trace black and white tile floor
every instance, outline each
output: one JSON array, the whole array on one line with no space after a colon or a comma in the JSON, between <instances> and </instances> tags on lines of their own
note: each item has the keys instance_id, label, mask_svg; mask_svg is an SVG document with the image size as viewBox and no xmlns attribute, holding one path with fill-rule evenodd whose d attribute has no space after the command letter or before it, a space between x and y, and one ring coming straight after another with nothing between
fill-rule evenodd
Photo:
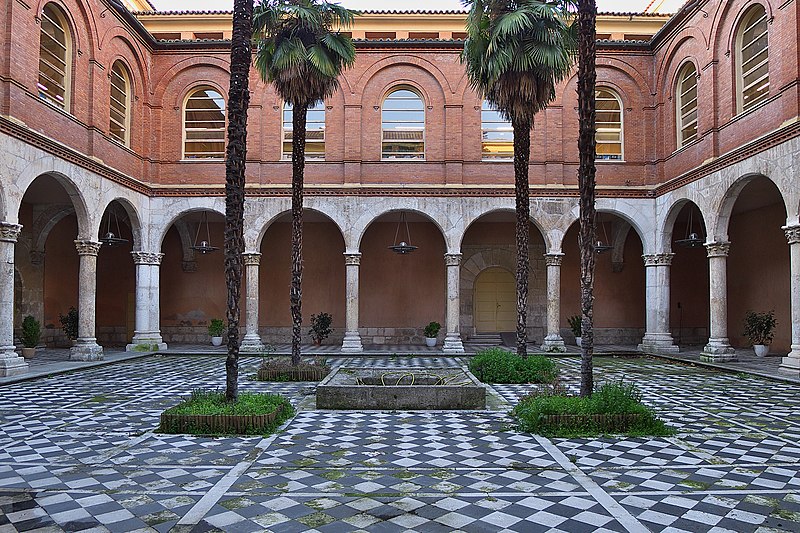
<instances>
[{"instance_id":1,"label":"black and white tile floor","mask_svg":"<svg viewBox=\"0 0 800 533\"><path fill-rule=\"evenodd\" d=\"M217 357L154 356L0 387L0 533L20 531L216 531L337 532L342 531L591 532L595 531L736 532L800 531L800 397L797 386L676 365L653 359L596 359L596 380L631 380L639 385L645 400L679 433L669 438L548 439L515 431L506 411L533 386L493 386L493 410L474 412L327 412L313 409L313 384L260 383L250 380L260 359L243 358L241 389L283 393L301 410L278 435L267 438L203 438L154 434L160 412L197 387L220 388L225 384L223 362ZM460 358L423 356L336 357L336 365L422 368L461 365ZM560 358L562 382L571 389L577 388L578 360Z\"/></svg>"}]
</instances>

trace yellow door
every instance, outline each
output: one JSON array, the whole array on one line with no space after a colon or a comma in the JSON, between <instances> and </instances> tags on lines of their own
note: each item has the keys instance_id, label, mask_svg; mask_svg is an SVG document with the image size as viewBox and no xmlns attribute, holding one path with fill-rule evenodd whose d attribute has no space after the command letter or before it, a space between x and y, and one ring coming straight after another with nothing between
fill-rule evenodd
<instances>
[{"instance_id":1,"label":"yellow door","mask_svg":"<svg viewBox=\"0 0 800 533\"><path fill-rule=\"evenodd\" d=\"M516 300L515 279L513 275L504 269L493 267L482 271L476 280L474 288L475 294L474 298L476 331L480 333L491 332L511 332L516 330Z\"/></svg>"}]
</instances>

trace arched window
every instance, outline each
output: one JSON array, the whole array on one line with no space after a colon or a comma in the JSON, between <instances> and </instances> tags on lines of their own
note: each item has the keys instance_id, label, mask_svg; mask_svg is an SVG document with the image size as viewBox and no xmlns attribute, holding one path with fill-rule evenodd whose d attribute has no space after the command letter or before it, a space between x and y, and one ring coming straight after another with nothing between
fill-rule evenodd
<instances>
[{"instance_id":1,"label":"arched window","mask_svg":"<svg viewBox=\"0 0 800 533\"><path fill-rule=\"evenodd\" d=\"M225 129L226 125L225 112L225 100L217 90L207 86L197 88L192 90L185 104L184 121L184 159L225 159Z\"/></svg>"},{"instance_id":2,"label":"arched window","mask_svg":"<svg viewBox=\"0 0 800 533\"><path fill-rule=\"evenodd\" d=\"M598 160L623 160L623 130L621 102L617 94L607 88L596 89L596 156Z\"/></svg>"},{"instance_id":3,"label":"arched window","mask_svg":"<svg viewBox=\"0 0 800 533\"><path fill-rule=\"evenodd\" d=\"M39 72L37 88L40 98L62 109L69 110L69 99L72 65L72 41L66 17L59 7L52 3L48 3L44 7L41 18Z\"/></svg>"},{"instance_id":4,"label":"arched window","mask_svg":"<svg viewBox=\"0 0 800 533\"><path fill-rule=\"evenodd\" d=\"M514 137L513 128L510 122L503 117L489 101L484 100L482 105L481 114L482 144L482 160L512 160L514 155L513 144Z\"/></svg>"},{"instance_id":5,"label":"arched window","mask_svg":"<svg viewBox=\"0 0 800 533\"><path fill-rule=\"evenodd\" d=\"M769 91L768 34L767 14L763 6L756 4L748 11L741 22L736 39L736 50L738 90L738 108L740 112L747 111L768 97Z\"/></svg>"},{"instance_id":6,"label":"arched window","mask_svg":"<svg viewBox=\"0 0 800 533\"><path fill-rule=\"evenodd\" d=\"M320 101L313 106L308 108L306 116L306 137L305 160L325 160L325 107L324 102ZM292 143L293 121L292 105L288 102L284 104L283 119L283 151L282 158L285 160L290 160L292 156Z\"/></svg>"},{"instance_id":7,"label":"arched window","mask_svg":"<svg viewBox=\"0 0 800 533\"><path fill-rule=\"evenodd\" d=\"M698 111L697 72L693 62L687 62L682 68L679 73L676 94L676 103L678 134L678 148L682 147L696 139L698 131Z\"/></svg>"},{"instance_id":8,"label":"arched window","mask_svg":"<svg viewBox=\"0 0 800 533\"><path fill-rule=\"evenodd\" d=\"M127 70L122 61L118 60L113 63L110 76L111 77L110 100L110 120L109 131L111 136L120 142L127 146L130 140L130 108L132 99L131 94L132 91L130 77Z\"/></svg>"},{"instance_id":9,"label":"arched window","mask_svg":"<svg viewBox=\"0 0 800 533\"><path fill-rule=\"evenodd\" d=\"M398 88L387 95L383 102L382 113L382 159L424 159L425 155L424 143L425 123L425 106L421 97L415 92L407 88Z\"/></svg>"}]
</instances>

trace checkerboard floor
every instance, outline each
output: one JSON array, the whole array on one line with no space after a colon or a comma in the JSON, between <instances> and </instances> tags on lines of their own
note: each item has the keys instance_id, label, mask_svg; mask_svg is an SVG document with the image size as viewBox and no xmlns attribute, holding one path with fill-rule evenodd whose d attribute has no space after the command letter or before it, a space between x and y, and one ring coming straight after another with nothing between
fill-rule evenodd
<instances>
[{"instance_id":1,"label":"checkerboard floor","mask_svg":"<svg viewBox=\"0 0 800 533\"><path fill-rule=\"evenodd\" d=\"M354 412L313 410L315 383L263 383L252 380L261 358L241 358L240 389L283 394L302 410L279 433L269 438L207 438L156 434L160 412L197 388L224 388L224 370L221 358L189 355L149 357L0 387L0 533L19 531L269 531L572 532L596 531L735 532L800 531L800 396L795 386L646 359L596 358L596 381L635 381L648 403L677 433L667 438L546 439L517 431L507 413L521 397L537 389L536 385L492 385L493 409L467 412ZM467 363L466 358L423 355L415 356L331 357L331 365L397 368L455 367ZM577 357L558 358L562 384L574 391L579 386Z\"/></svg>"}]
</instances>

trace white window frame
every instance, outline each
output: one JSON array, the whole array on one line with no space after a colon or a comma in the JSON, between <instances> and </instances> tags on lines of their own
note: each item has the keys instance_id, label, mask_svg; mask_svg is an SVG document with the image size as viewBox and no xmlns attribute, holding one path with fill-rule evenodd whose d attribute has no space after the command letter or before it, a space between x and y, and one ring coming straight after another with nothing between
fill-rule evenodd
<instances>
[{"instance_id":1,"label":"white window frame","mask_svg":"<svg viewBox=\"0 0 800 533\"><path fill-rule=\"evenodd\" d=\"M618 157L601 157L598 151L596 153L596 161L601 162L623 162L625 157L624 128L624 120L622 100L618 93L614 89L602 86L596 88L596 98L601 91L609 93L616 101L619 109L619 137L620 153ZM596 130L596 144L618 144L615 142L601 141L597 139L597 133L601 131L596 118L595 122ZM610 130L616 130L616 128L604 128ZM600 111L596 109L596 114ZM613 123L603 123L606 124L615 124Z\"/></svg>"},{"instance_id":2,"label":"white window frame","mask_svg":"<svg viewBox=\"0 0 800 533\"><path fill-rule=\"evenodd\" d=\"M50 2L43 7L41 15L40 30L39 56L37 84L37 91L40 99L57 108L69 113L71 101L72 68L73 56L73 38L67 16L57 4ZM43 47L42 40L48 38L64 50L64 59L57 58L50 51ZM41 64L43 62L51 68L63 75L63 85L42 71ZM57 96L52 96L48 93L46 85L42 84L43 79L50 84L57 86L63 91L63 97L60 101ZM45 30L45 23L52 24L60 29L64 36L64 42L60 41L56 35L52 35ZM52 57L52 61L43 55L43 51ZM63 65L53 64L53 60Z\"/></svg>"},{"instance_id":3,"label":"white window frame","mask_svg":"<svg viewBox=\"0 0 800 533\"><path fill-rule=\"evenodd\" d=\"M116 60L112 65L110 76L109 126L109 135L115 140L126 146L130 146L131 109L131 105L133 101L132 83L130 74L124 62L120 60ZM121 102L114 97L115 79L120 78L124 84L124 95L125 101ZM114 102L119 104L122 109L123 118L122 122L114 118ZM113 124L122 129L123 134L122 139L112 131ZM115 72L117 65L122 74L120 75Z\"/></svg>"},{"instance_id":4,"label":"white window frame","mask_svg":"<svg viewBox=\"0 0 800 533\"><path fill-rule=\"evenodd\" d=\"M327 116L326 107L324 101L319 101L313 107L309 107L307 111L306 136L306 148L310 144L321 144L324 149L320 152L313 152L310 154L306 150L305 157L306 161L325 161L325 132ZM291 146L292 140L293 123L291 111L292 107L289 102L285 102L283 108L282 145L282 155L281 160L286 161L292 159L292 150ZM308 118L311 112L322 112L322 121L317 120L309 121ZM322 139L309 139L308 132L322 132ZM316 124L321 126L309 128L309 124ZM286 150L287 142L289 147L288 151Z\"/></svg>"},{"instance_id":5,"label":"white window frame","mask_svg":"<svg viewBox=\"0 0 800 533\"><path fill-rule=\"evenodd\" d=\"M693 62L688 61L680 68L675 91L677 136L677 147L679 149L695 141L699 135L699 128L698 81L697 70ZM695 131L693 136L686 137L683 133L694 125ZM684 91L684 82L691 77L694 84ZM695 97L691 100L686 97L694 89ZM696 117L692 120L685 120L693 111Z\"/></svg>"},{"instance_id":6,"label":"white window frame","mask_svg":"<svg viewBox=\"0 0 800 533\"><path fill-rule=\"evenodd\" d=\"M514 155L513 127L510 121L503 118L492 104L487 100L483 100L480 111L481 115L481 160L488 162L506 162L513 161ZM500 155L493 157L487 157L487 153L484 147L489 144L496 145L508 145L510 152L505 155ZM511 141L497 141L487 140L486 135L504 131L511 131ZM497 114L497 120L486 120L484 116L489 113Z\"/></svg>"},{"instance_id":7,"label":"white window frame","mask_svg":"<svg viewBox=\"0 0 800 533\"><path fill-rule=\"evenodd\" d=\"M227 103L224 96L221 91L214 87L209 85L198 85L189 90L183 104L181 120L182 120L182 159L186 161L220 161L225 159L225 152L227 128ZM212 91L217 94L223 103L222 112L225 118L221 128L187 128L187 115L189 102L198 91ZM214 155L187 156L186 146L188 142L219 142L217 139L194 139L188 141L187 136L187 132L189 129L199 131L223 131L223 150L221 153L217 152L196 152L202 154L216 154ZM217 100L212 97L211 100Z\"/></svg>"},{"instance_id":8,"label":"white window frame","mask_svg":"<svg viewBox=\"0 0 800 533\"><path fill-rule=\"evenodd\" d=\"M739 24L735 40L736 56L737 112L742 113L754 108L769 97L769 22L766 10L761 4L754 4L746 13ZM758 63L744 66L744 50L758 41L762 37L766 37L766 45L764 49L766 57ZM748 89L765 83L767 89L754 100L745 103L744 94ZM764 32L756 36L748 43L744 43L744 37L746 33L763 21L765 26ZM766 65L766 73L745 87L745 76Z\"/></svg>"},{"instance_id":9,"label":"white window frame","mask_svg":"<svg viewBox=\"0 0 800 533\"><path fill-rule=\"evenodd\" d=\"M398 162L409 161L424 161L426 157L426 121L427 117L425 100L418 90L410 86L401 85L394 87L386 93L381 104L381 160ZM403 143L403 141L389 140L385 139L387 130L384 126L387 122L392 123L421 124L422 140L404 141L408 144L422 144L422 153L408 152L406 153L415 155L408 157L386 156L386 152L384 146L391 143ZM384 120L384 111L386 111L386 104L390 99L392 95L401 91L407 91L414 94L421 104L422 118L422 122L412 121L388 121ZM401 109L388 109L388 111L404 111ZM411 110L417 112L421 110ZM411 129L408 131L417 131Z\"/></svg>"}]
</instances>

